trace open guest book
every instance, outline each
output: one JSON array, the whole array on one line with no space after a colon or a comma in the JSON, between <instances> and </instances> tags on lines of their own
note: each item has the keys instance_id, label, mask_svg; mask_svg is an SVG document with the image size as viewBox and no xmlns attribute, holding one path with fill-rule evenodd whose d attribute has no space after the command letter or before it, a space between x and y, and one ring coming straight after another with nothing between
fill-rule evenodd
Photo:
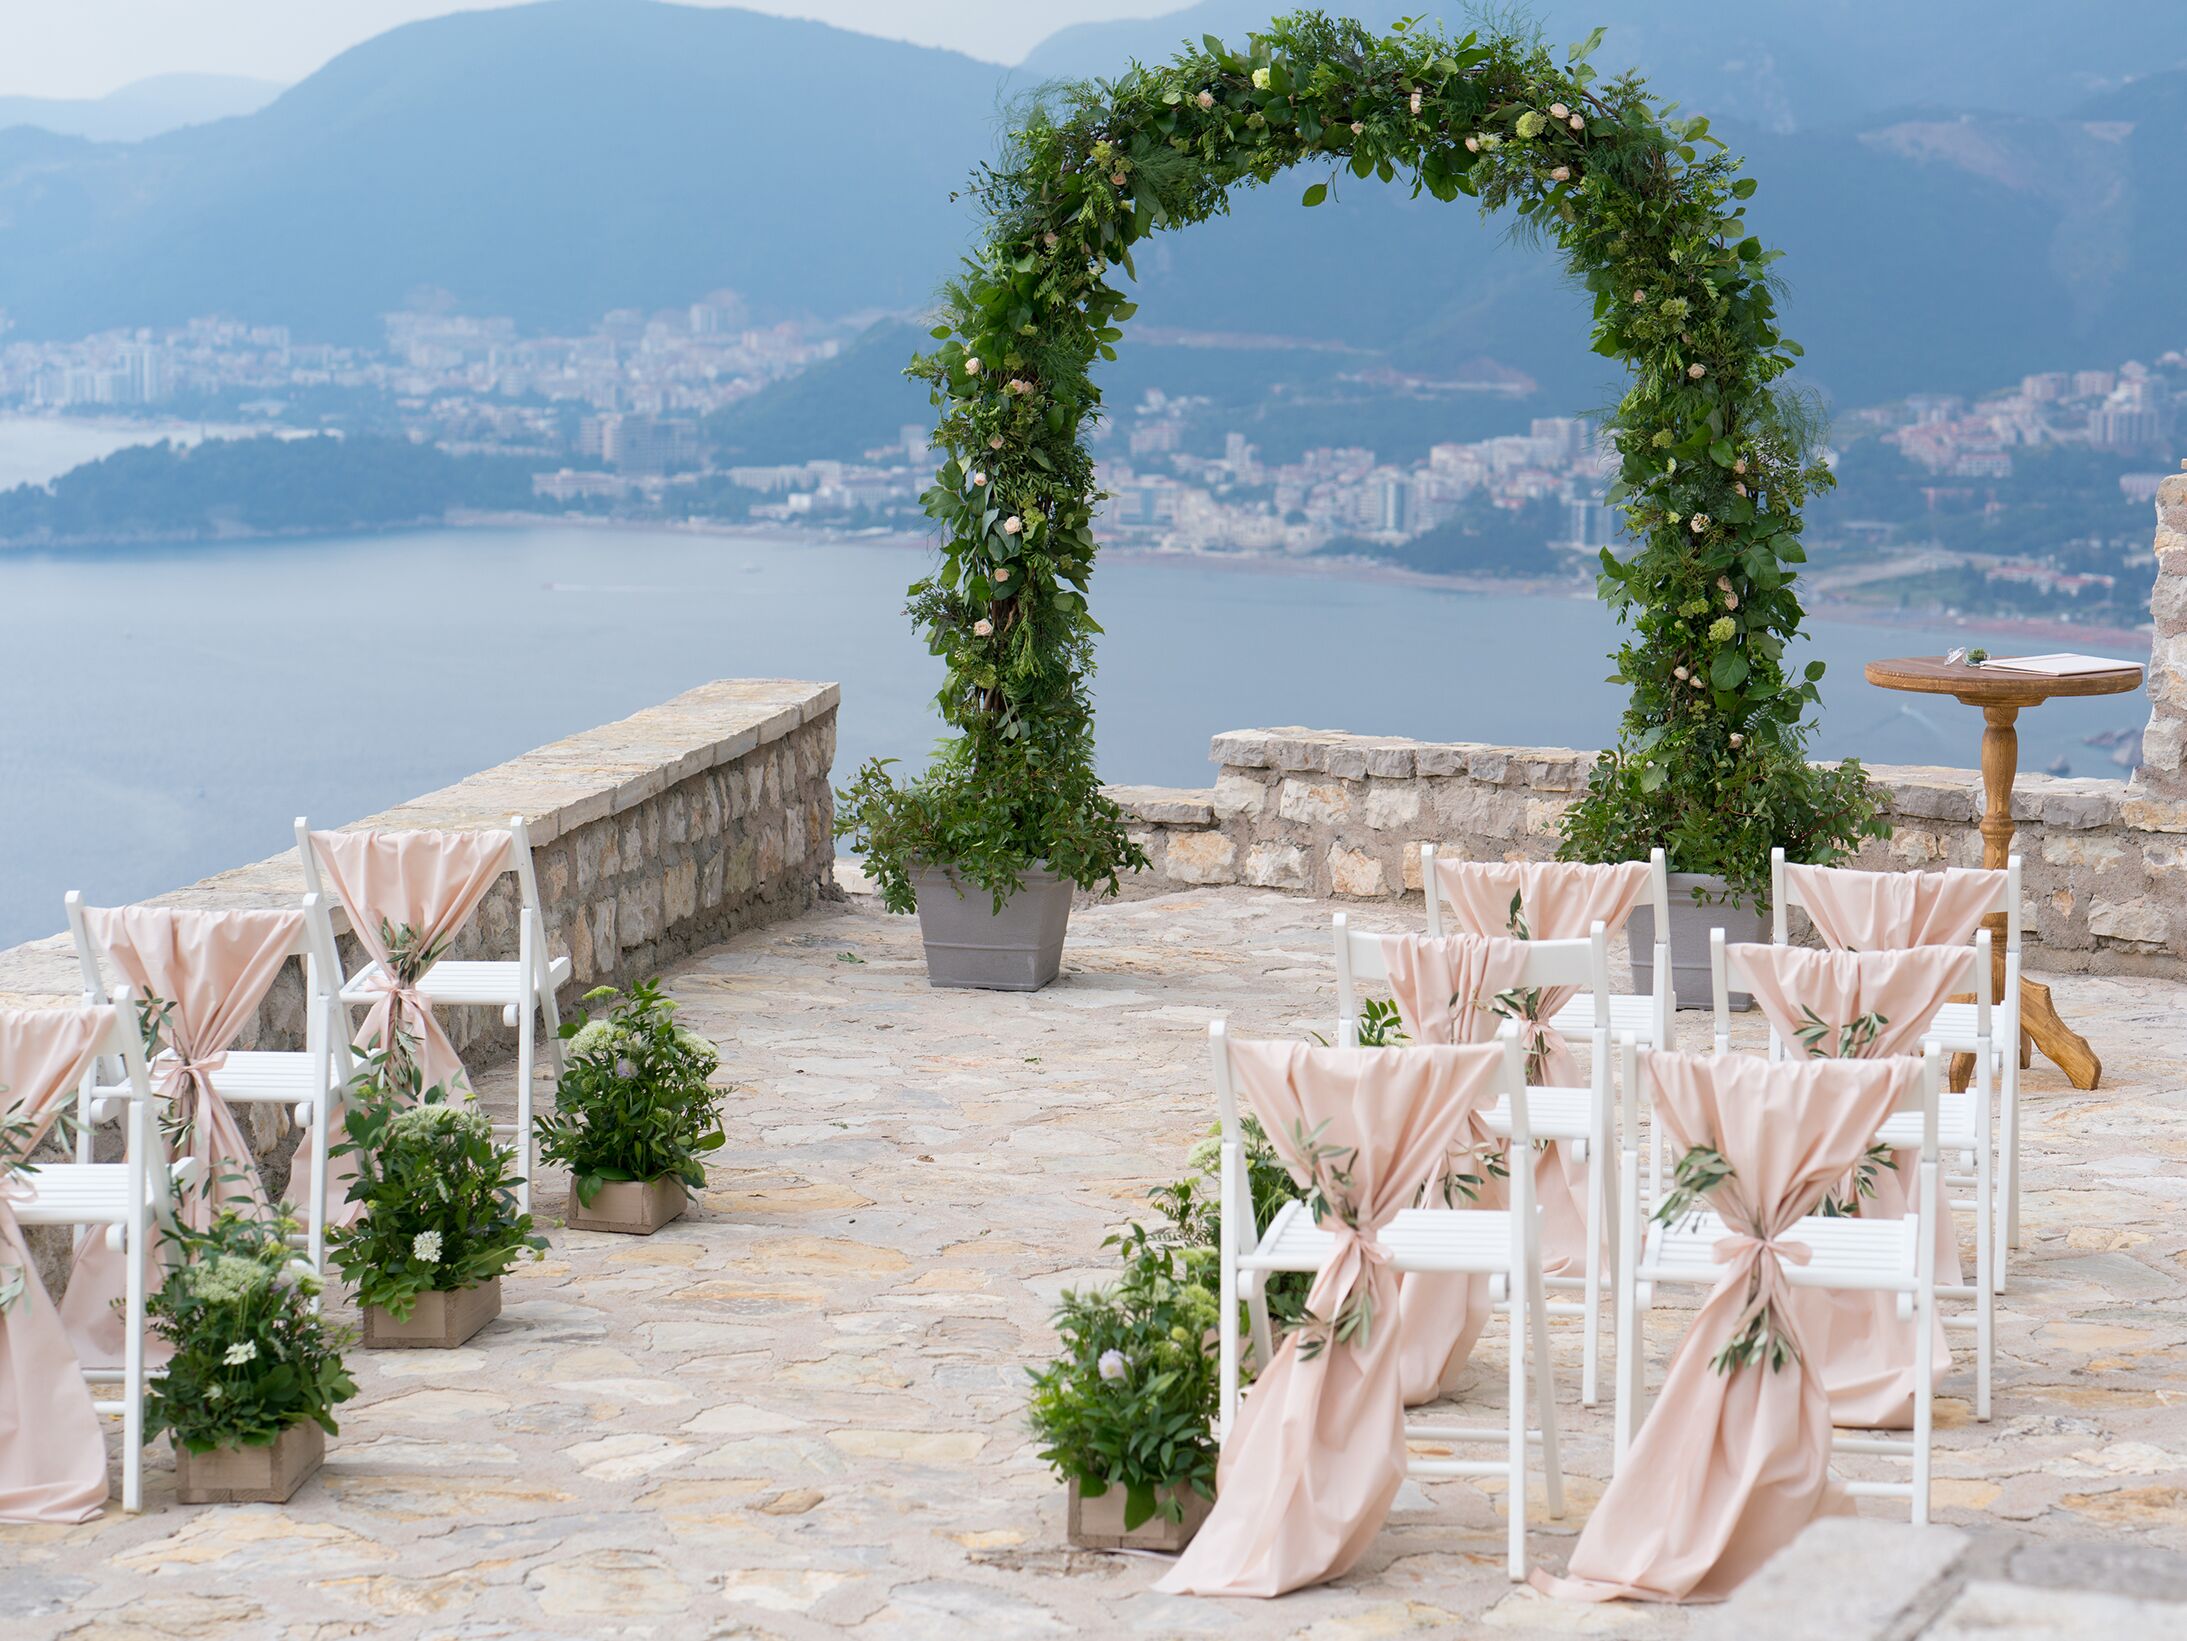
<instances>
[{"instance_id":1,"label":"open guest book","mask_svg":"<svg viewBox=\"0 0 2187 1641\"><path fill-rule=\"evenodd\" d=\"M2054 677L2115 671L2138 664L2114 659L2072 653L2013 658L1993 657L1981 663L1985 668Z\"/></svg>"}]
</instances>

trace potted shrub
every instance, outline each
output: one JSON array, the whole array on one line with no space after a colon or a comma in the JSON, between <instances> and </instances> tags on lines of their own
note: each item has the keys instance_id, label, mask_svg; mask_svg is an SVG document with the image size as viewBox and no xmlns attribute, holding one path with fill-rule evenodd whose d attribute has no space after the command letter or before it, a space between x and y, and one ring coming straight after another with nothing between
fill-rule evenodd
<instances>
[{"instance_id":1,"label":"potted shrub","mask_svg":"<svg viewBox=\"0 0 2187 1641\"><path fill-rule=\"evenodd\" d=\"M931 985L1024 991L1038 990L1057 976L1074 888L1117 892L1120 872L1146 866L1144 850L1125 833L1122 810L1100 790L1092 763L1090 714L1071 708L1062 727L1009 740L979 728L943 750L919 780L898 784L883 759L870 762L838 797L837 834L854 840L888 910L919 916Z\"/></svg>"},{"instance_id":2,"label":"potted shrub","mask_svg":"<svg viewBox=\"0 0 2187 1641\"><path fill-rule=\"evenodd\" d=\"M354 1224L331 1231L327 1246L364 1313L364 1343L369 1347L454 1347L465 1342L501 1311L500 1276L529 1248L537 1259L547 1244L517 1205L511 1150L496 1144L489 1121L478 1108L449 1104L439 1086L411 1098L420 1077L408 1058L379 1055L351 1094L345 1143L332 1149L356 1157L357 1176L348 1195L363 1208Z\"/></svg>"},{"instance_id":3,"label":"potted shrub","mask_svg":"<svg viewBox=\"0 0 2187 1641\"><path fill-rule=\"evenodd\" d=\"M323 1461L326 1435L339 1433L332 1409L356 1393L340 1354L350 1335L328 1323L312 1306L320 1285L308 1262L296 1257L288 1239L299 1227L288 1219L261 1221L224 1210L204 1232L171 1223L162 1228L170 1250L182 1256L146 1304L152 1329L173 1348L163 1376L149 1381L145 1438L169 1432L175 1450L178 1497L184 1503L286 1502Z\"/></svg>"},{"instance_id":4,"label":"potted shrub","mask_svg":"<svg viewBox=\"0 0 2187 1641\"><path fill-rule=\"evenodd\" d=\"M674 1023L675 1005L653 982L637 984L626 998L612 986L586 993L586 1004L616 1000L603 1019L579 1018L561 1026L567 1047L555 1114L538 1121L541 1157L569 1168L573 1178L567 1224L577 1229L650 1234L686 1211L687 1189L703 1187L706 1177L699 1157L725 1143L718 1110L720 1092L708 1083L720 1060L712 1043Z\"/></svg>"},{"instance_id":5,"label":"potted shrub","mask_svg":"<svg viewBox=\"0 0 2187 1641\"><path fill-rule=\"evenodd\" d=\"M1218 1394L1217 1358L1210 1339L1218 1319L1213 1250L1157 1243L1135 1224L1106 1245L1122 1245L1125 1267L1114 1285L1094 1292L1065 1292L1054 1317L1063 1348L1052 1364L1031 1372L1030 1423L1044 1445L1040 1454L1069 1485L1068 1537L1088 1548L1181 1551L1204 1520L1213 1502L1217 1453L1211 1430Z\"/></svg>"}]
</instances>

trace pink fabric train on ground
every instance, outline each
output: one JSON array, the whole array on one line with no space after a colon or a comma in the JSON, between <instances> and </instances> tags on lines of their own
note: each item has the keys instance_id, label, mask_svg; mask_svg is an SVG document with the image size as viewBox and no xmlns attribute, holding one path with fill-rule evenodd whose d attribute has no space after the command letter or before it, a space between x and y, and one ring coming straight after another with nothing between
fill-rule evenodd
<instances>
[{"instance_id":1,"label":"pink fabric train on ground","mask_svg":"<svg viewBox=\"0 0 2187 1641\"><path fill-rule=\"evenodd\" d=\"M1805 1262L1809 1250L1785 1235L1859 1159L1881 1122L1919 1082L1919 1060L1771 1062L1756 1058L1656 1053L1641 1057L1641 1075L1654 1081L1656 1113L1678 1153L1706 1144L1722 1153L1733 1173L1709 1198L1732 1231L1716 1248L1725 1268L1669 1364L1660 1394L1575 1546L1563 1579L1536 1570L1531 1581L1552 1595L1582 1600L1721 1600L1817 1516L1849 1508L1827 1475L1832 1433L1828 1398L1811 1361L1798 1307L1783 1278L1783 1261ZM1719 1373L1712 1360L1763 1302L1772 1306L1796 1353L1782 1368L1758 1363Z\"/></svg>"},{"instance_id":2,"label":"pink fabric train on ground","mask_svg":"<svg viewBox=\"0 0 2187 1641\"><path fill-rule=\"evenodd\" d=\"M58 1313L40 1279L9 1202L16 1183L0 1174L0 1264L20 1274L21 1290L0 1317L0 1521L67 1524L87 1521L99 1513L108 1496L105 1442L89 1389ZM109 1008L0 1011L0 1109L31 1124L22 1144L27 1152L52 1124L90 1066L113 1015Z\"/></svg>"},{"instance_id":3,"label":"pink fabric train on ground","mask_svg":"<svg viewBox=\"0 0 2187 1641\"><path fill-rule=\"evenodd\" d=\"M1231 1045L1232 1070L1249 1106L1298 1178L1315 1174L1297 1139L1319 1129L1319 1144L1350 1149L1347 1186L1318 1173L1334 1209L1321 1223L1336 1236L1336 1254L1316 1277L1307 1302L1314 1315L1331 1320L1362 1298L1375 1308L1365 1335L1302 1358L1298 1331L1288 1335L1245 1398L1221 1459L1218 1503L1174 1569L1155 1587L1170 1594L1269 1596L1339 1576L1355 1563L1380 1529L1404 1477L1405 1447L1398 1361L1397 1281L1375 1236L1437 1173L1468 1115L1492 1095L1503 1052L1496 1046L1379 1051L1243 1042Z\"/></svg>"}]
</instances>

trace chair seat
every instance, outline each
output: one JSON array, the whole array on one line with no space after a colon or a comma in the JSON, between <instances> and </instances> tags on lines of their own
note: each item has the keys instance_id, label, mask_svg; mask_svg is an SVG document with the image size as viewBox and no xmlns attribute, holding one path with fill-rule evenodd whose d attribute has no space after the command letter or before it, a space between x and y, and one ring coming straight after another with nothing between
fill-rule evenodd
<instances>
[{"instance_id":1,"label":"chair seat","mask_svg":"<svg viewBox=\"0 0 2187 1641\"><path fill-rule=\"evenodd\" d=\"M1812 1257L1806 1265L1784 1260L1783 1268L1792 1286L1882 1288L1914 1280L1919 1216L1871 1220L1810 1215L1779 1237L1780 1241L1806 1244ZM1704 1210L1669 1224L1650 1224L1639 1277L1644 1281L1698 1282L1713 1285L1725 1268L1715 1257L1715 1244L1729 1232L1716 1212Z\"/></svg>"},{"instance_id":2,"label":"chair seat","mask_svg":"<svg viewBox=\"0 0 2187 1641\"><path fill-rule=\"evenodd\" d=\"M70 1225L126 1223L128 1216L128 1166L123 1163L41 1163L33 1171L12 1175L10 1206L19 1225Z\"/></svg>"},{"instance_id":3,"label":"chair seat","mask_svg":"<svg viewBox=\"0 0 2187 1641\"><path fill-rule=\"evenodd\" d=\"M1378 1239L1398 1270L1481 1273L1509 1272L1511 1265L1511 1215L1501 1209L1404 1209L1380 1231ZM1257 1250L1240 1256L1239 1269L1251 1271L1316 1271L1329 1260L1336 1238L1313 1223L1303 1204L1293 1200L1276 1213Z\"/></svg>"},{"instance_id":4,"label":"chair seat","mask_svg":"<svg viewBox=\"0 0 2187 1641\"><path fill-rule=\"evenodd\" d=\"M1947 1003L1939 1007L1921 1041L1923 1046L1934 1041L1942 1050L1973 1053L1979 1043L1979 1019L1977 1005L1969 1003ZM2001 1046L2007 1035L2008 1020L2005 1008L1993 1007L1991 1017L1993 1056L2001 1057Z\"/></svg>"},{"instance_id":5,"label":"chair seat","mask_svg":"<svg viewBox=\"0 0 2187 1641\"><path fill-rule=\"evenodd\" d=\"M1540 1086L1527 1089L1530 1133L1535 1140L1584 1140L1592 1137L1592 1095L1587 1088ZM1509 1095L1500 1098L1485 1119L1490 1132L1506 1138L1512 1133Z\"/></svg>"},{"instance_id":6,"label":"chair seat","mask_svg":"<svg viewBox=\"0 0 2187 1641\"><path fill-rule=\"evenodd\" d=\"M1656 1019L1654 999L1648 995L1612 993L1608 998L1610 1014L1609 1028L1613 1034L1631 1035L1641 1046L1664 1046L1656 1042ZM1551 1024L1559 1032L1570 1038L1595 1029L1594 1000L1591 994L1582 993L1571 1000L1552 1017Z\"/></svg>"},{"instance_id":7,"label":"chair seat","mask_svg":"<svg viewBox=\"0 0 2187 1641\"><path fill-rule=\"evenodd\" d=\"M1981 1143L1975 1120L1975 1096L1970 1092L1955 1093L1946 1091L1938 1096L1938 1143L1942 1150L1973 1150ZM1923 1121L1922 1113L1917 1110L1896 1112L1884 1122L1878 1132L1878 1138L1896 1149L1919 1150Z\"/></svg>"},{"instance_id":8,"label":"chair seat","mask_svg":"<svg viewBox=\"0 0 2187 1641\"><path fill-rule=\"evenodd\" d=\"M231 1051L212 1079L222 1098L233 1103L266 1102L293 1104L313 1101L316 1093L313 1087L313 1057L305 1052ZM155 1086L164 1068L172 1063L171 1056L161 1056L151 1064ZM330 1070L329 1087L335 1083Z\"/></svg>"},{"instance_id":9,"label":"chair seat","mask_svg":"<svg viewBox=\"0 0 2187 1641\"><path fill-rule=\"evenodd\" d=\"M519 962L515 960L446 960L427 971L418 988L429 1003L436 1005L473 1006L507 1006L524 1004L531 997ZM370 1003L376 994L363 978L375 971L376 965L361 972L342 993L345 1003ZM558 989L570 975L570 959L560 956L549 963L552 983Z\"/></svg>"}]
</instances>

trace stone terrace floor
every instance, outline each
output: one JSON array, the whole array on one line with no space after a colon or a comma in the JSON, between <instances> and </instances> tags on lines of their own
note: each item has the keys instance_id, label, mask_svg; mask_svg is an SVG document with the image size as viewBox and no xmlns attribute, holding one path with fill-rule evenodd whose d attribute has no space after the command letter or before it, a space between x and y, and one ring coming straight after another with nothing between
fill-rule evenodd
<instances>
[{"instance_id":1,"label":"stone terrace floor","mask_svg":"<svg viewBox=\"0 0 2187 1641\"><path fill-rule=\"evenodd\" d=\"M180 1508L163 1446L154 1449L145 1515L0 1536L0 1611L13 1638L460 1636L1310 1635L1318 1638L1543 1631L1642 1637L1688 1634L1686 1611L1558 1606L1503 1581L1499 1496L1465 1481L1410 1488L1364 1564L1341 1583L1262 1605L1155 1596L1158 1561L1067 1549L1062 1488L1043 1471L1023 1424L1023 1369L1052 1348L1046 1319L1059 1289L1106 1275L1102 1238L1171 1175L1212 1117L1203 1032L1215 1012L1244 1034L1298 1036L1332 1010L1327 904L1228 889L1079 910L1062 982L1034 997L931 991L913 923L860 900L741 938L677 968L671 982L690 1022L723 1044L729 1137L699 1211L648 1241L554 1230L551 1256L511 1275L504 1317L462 1351L355 1353L360 1387L321 1475L288 1508ZM2187 1109L2177 1048L2187 991L2168 983L2065 977L2056 994L2108 1062L2104 1089L2078 1095L2045 1063L2028 1072L2028 1251L2000 1311L1995 1422L1973 1424L1958 1375L1940 1409L1937 1500L1941 1521L2121 1545L2187 1548ZM1536 1559L1559 1567L1606 1471L1610 1414L1577 1409L1574 1335L1560 1332L1572 1515L1534 1531ZM1500 1418L1500 1324L1484 1342L1470 1398ZM551 1222L564 1186L541 1194Z\"/></svg>"}]
</instances>

